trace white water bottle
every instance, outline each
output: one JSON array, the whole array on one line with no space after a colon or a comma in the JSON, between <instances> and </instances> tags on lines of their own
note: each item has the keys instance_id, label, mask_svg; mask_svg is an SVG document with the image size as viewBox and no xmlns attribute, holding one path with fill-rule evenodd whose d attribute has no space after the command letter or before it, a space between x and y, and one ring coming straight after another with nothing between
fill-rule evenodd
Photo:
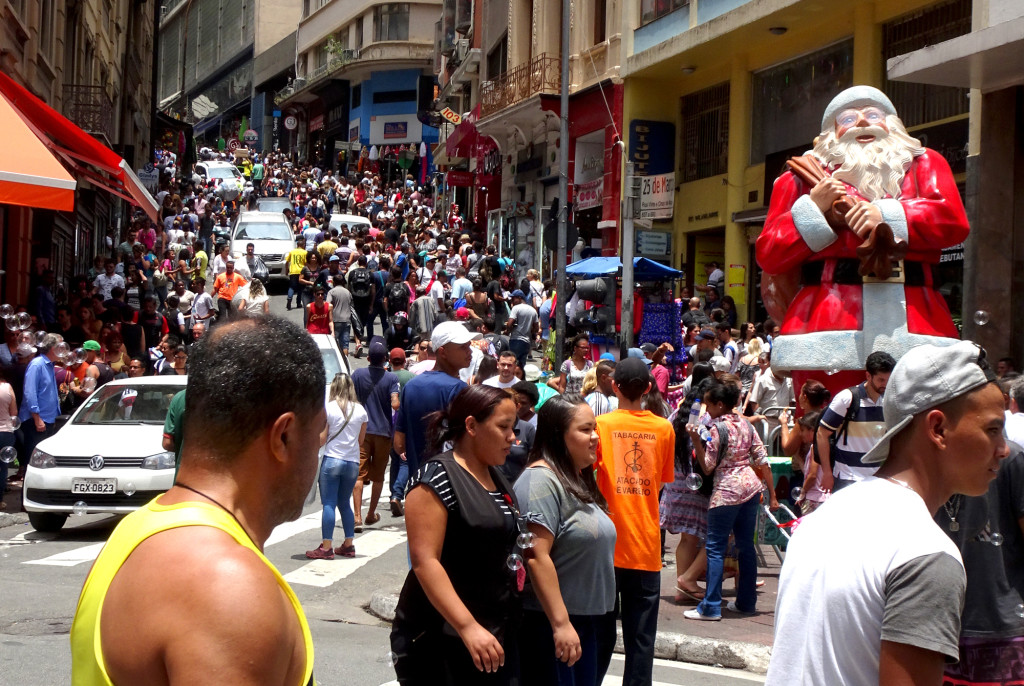
<instances>
[{"instance_id":1,"label":"white water bottle","mask_svg":"<svg viewBox=\"0 0 1024 686\"><path fill-rule=\"evenodd\" d=\"M690 410L689 415L687 422L687 426L692 426L698 424L699 417L701 404L699 400L695 400L692 405Z\"/></svg>"}]
</instances>

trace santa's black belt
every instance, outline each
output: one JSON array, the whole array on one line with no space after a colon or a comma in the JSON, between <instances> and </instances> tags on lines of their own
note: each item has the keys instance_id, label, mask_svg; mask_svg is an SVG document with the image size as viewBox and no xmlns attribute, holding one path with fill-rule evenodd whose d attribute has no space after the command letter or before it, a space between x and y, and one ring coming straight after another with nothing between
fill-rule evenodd
<instances>
[{"instance_id":1,"label":"santa's black belt","mask_svg":"<svg viewBox=\"0 0 1024 686\"><path fill-rule=\"evenodd\" d=\"M902 279L899 275L899 266L894 272L894 276L886 282L902 283L908 286L926 286L931 285L931 264L919 262L902 261L894 264L902 266ZM860 285L866 282L878 282L879 280L870 277L866 279L859 274L860 261L855 259L835 259L830 261L835 263L831 283L842 285ZM822 281L826 261L812 261L803 265L801 269L801 284L806 286L811 285L819 285Z\"/></svg>"}]
</instances>

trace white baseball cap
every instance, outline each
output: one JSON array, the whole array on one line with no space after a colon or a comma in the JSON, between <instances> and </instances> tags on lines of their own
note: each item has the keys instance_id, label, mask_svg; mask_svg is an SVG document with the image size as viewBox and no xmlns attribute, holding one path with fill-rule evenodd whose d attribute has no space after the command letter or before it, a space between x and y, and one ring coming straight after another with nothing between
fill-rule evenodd
<instances>
[{"instance_id":1,"label":"white baseball cap","mask_svg":"<svg viewBox=\"0 0 1024 686\"><path fill-rule=\"evenodd\" d=\"M478 332L470 332L462 323L453 321L447 321L439 324L435 327L431 335L431 348L436 351L445 345L451 343L458 345L462 345L481 338L483 336Z\"/></svg>"},{"instance_id":2,"label":"white baseball cap","mask_svg":"<svg viewBox=\"0 0 1024 686\"><path fill-rule=\"evenodd\" d=\"M887 430L882 438L862 459L862 464L874 464L887 460L891 440L911 423L915 416L968 393L990 382L996 381L996 376L985 359L985 350L971 341L959 341L949 346L923 345L912 348L896 364L889 378L883 400L883 413Z\"/></svg>"}]
</instances>

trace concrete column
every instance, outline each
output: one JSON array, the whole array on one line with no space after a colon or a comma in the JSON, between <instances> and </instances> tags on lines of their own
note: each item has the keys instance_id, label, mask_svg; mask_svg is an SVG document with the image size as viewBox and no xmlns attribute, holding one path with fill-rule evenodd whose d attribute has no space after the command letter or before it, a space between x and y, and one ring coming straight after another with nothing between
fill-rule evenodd
<instances>
[{"instance_id":1,"label":"concrete column","mask_svg":"<svg viewBox=\"0 0 1024 686\"><path fill-rule=\"evenodd\" d=\"M1017 122L1021 110L1020 89L1011 88L984 95L981 110L980 143L981 155L968 157L967 210L972 230L965 244L963 321L963 336L985 346L992 361L1009 354L1021 365L1024 351L1024 324L1017 314L1024 289L1024 270L1014 266L1024 266L1024 241L1020 236L1022 203L1018 202L1017 179L1021 178L1024 161L1020 156L1021 132ZM988 323L980 326L974 323L974 313L980 310L988 312Z\"/></svg>"},{"instance_id":2,"label":"concrete column","mask_svg":"<svg viewBox=\"0 0 1024 686\"><path fill-rule=\"evenodd\" d=\"M882 37L882 26L875 21L874 7L873 3L860 3L855 6L854 13L854 41L853 84L858 85L867 85L880 88L883 84Z\"/></svg>"},{"instance_id":3,"label":"concrete column","mask_svg":"<svg viewBox=\"0 0 1024 686\"><path fill-rule=\"evenodd\" d=\"M748 289L753 280L750 258L750 248L747 238L745 225L730 221L733 214L742 210L745 203L745 171L749 164L749 145L751 125L751 74L747 66L747 55L740 54L733 57L730 81L728 169L727 174L728 185L726 209L725 240L725 263L722 267L726 275L726 292L728 292L730 265L743 265L746 269L745 281ZM737 303L738 320L742 322L748 319L751 304L749 294L744 304Z\"/></svg>"}]
</instances>

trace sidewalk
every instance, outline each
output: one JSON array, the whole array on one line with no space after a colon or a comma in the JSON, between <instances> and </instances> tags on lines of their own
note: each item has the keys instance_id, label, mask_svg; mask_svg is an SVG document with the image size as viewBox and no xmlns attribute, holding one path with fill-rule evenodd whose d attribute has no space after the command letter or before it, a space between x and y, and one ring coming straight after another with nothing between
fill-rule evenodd
<instances>
[{"instance_id":1,"label":"sidewalk","mask_svg":"<svg viewBox=\"0 0 1024 686\"><path fill-rule=\"evenodd\" d=\"M662 589L655 653L656 658L738 669L760 674L766 674L773 640L774 612L781 566L772 548L760 546L768 566L759 568L759 578L766 582L758 591L757 614L751 617L742 617L724 610L724 604L735 597L734 580L726 580L724 585L723 618L719 623L684 619L683 613L697 605L692 601L677 606L674 601L676 573L674 565L662 569ZM389 622L393 620L399 589L388 591L382 590L374 593L368 610L377 617ZM677 536L667 535L666 540L667 559L672 560L677 540ZM621 628L615 651L622 653Z\"/></svg>"}]
</instances>

